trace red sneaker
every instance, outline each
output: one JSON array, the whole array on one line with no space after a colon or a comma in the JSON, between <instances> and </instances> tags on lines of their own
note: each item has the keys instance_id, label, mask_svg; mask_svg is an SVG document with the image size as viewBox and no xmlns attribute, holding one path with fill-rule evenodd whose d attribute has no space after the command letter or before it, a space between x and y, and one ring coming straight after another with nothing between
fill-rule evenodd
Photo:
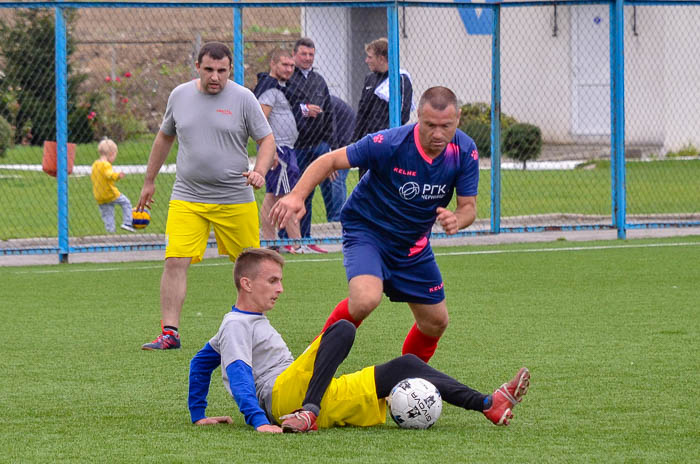
<instances>
[{"instance_id":1,"label":"red sneaker","mask_svg":"<svg viewBox=\"0 0 700 464\"><path fill-rule=\"evenodd\" d=\"M181 346L179 334L176 334L172 331L163 331L153 342L142 345L142 350L156 350L179 349Z\"/></svg>"},{"instance_id":2,"label":"red sneaker","mask_svg":"<svg viewBox=\"0 0 700 464\"><path fill-rule=\"evenodd\" d=\"M491 407L483 412L486 417L494 424L507 426L510 422L513 416L512 409L515 405L522 401L522 397L527 393L530 382L530 374L527 368L523 367L518 372L514 378L509 382L503 385L493 393L491 397L492 401Z\"/></svg>"},{"instance_id":3,"label":"red sneaker","mask_svg":"<svg viewBox=\"0 0 700 464\"><path fill-rule=\"evenodd\" d=\"M312 245L308 245L308 248L312 250L314 252L323 254L328 253L328 251L315 244L310 244Z\"/></svg>"},{"instance_id":4,"label":"red sneaker","mask_svg":"<svg viewBox=\"0 0 700 464\"><path fill-rule=\"evenodd\" d=\"M317 417L313 412L301 409L297 409L290 414L281 417L282 422L281 426L284 433L303 433L319 430L316 421Z\"/></svg>"}]
</instances>

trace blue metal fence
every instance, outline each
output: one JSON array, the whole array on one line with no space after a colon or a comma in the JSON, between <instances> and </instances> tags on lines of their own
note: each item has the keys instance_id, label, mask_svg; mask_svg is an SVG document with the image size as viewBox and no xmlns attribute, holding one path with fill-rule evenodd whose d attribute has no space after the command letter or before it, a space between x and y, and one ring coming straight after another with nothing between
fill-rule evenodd
<instances>
[{"instance_id":1,"label":"blue metal fence","mask_svg":"<svg viewBox=\"0 0 700 464\"><path fill-rule=\"evenodd\" d=\"M399 97L400 61L402 42L400 8L459 9L467 32L476 35L491 35L491 64L490 123L491 127L490 220L488 228L468 229L459 233L457 237L485 234L511 233L548 230L616 229L618 238L624 239L628 228L700 226L697 218L661 221L655 220L628 222L625 137L625 7L648 6L656 7L689 6L700 7L700 1L632 0L570 1L490 1L486 3L473 3L468 0L455 0L451 2L271 2L267 3L245 2L63 2L59 1L30 3L14 2L0 4L0 8L53 8L55 12L56 128L58 146L57 161L57 246L0 246L0 254L57 253L60 262L67 262L70 253L118 250L158 249L164 246L156 240L150 243L131 243L92 245L70 245L67 159L68 128L67 77L67 34L64 16L67 9L113 8L118 9L146 8L171 9L193 9L210 8L231 10L234 60L234 81L245 84L245 67L243 11L250 8L386 8L386 27L389 46L390 123L392 127L400 125L401 102ZM501 145L502 97L501 93L502 12L513 9L553 7L556 21L557 8L564 6L578 7L582 5L609 5L610 99L610 145L611 213L610 220L591 223L517 224L502 225L502 160ZM313 237L313 241L332 243L339 242L340 238L338 233ZM445 237L438 229L432 236ZM476 16L477 9L481 9L482 15ZM555 36L558 24L554 24Z\"/></svg>"}]
</instances>

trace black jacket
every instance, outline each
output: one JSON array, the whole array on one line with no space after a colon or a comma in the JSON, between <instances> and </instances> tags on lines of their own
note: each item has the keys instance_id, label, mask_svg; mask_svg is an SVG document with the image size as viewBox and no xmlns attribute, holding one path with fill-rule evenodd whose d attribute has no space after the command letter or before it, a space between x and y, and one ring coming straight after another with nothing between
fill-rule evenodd
<instances>
[{"instance_id":1,"label":"black jacket","mask_svg":"<svg viewBox=\"0 0 700 464\"><path fill-rule=\"evenodd\" d=\"M295 148L311 148L322 142L333 144L333 114L329 90L323 77L312 69L306 78L299 68L295 67L294 73L288 82L286 95L294 115L299 133ZM314 118L303 116L301 104L315 104L322 108L323 112Z\"/></svg>"},{"instance_id":2,"label":"black jacket","mask_svg":"<svg viewBox=\"0 0 700 464\"><path fill-rule=\"evenodd\" d=\"M388 72L380 73L372 72L365 77L363 88L358 108L355 130L353 136L353 140L356 141L368 134L389 128L390 124L389 117L389 103L383 100L374 94L375 89L382 81L388 77ZM402 74L400 84L402 97L401 120L402 125L408 122L410 115L412 99L412 86L410 80L406 75Z\"/></svg>"},{"instance_id":3,"label":"black jacket","mask_svg":"<svg viewBox=\"0 0 700 464\"><path fill-rule=\"evenodd\" d=\"M271 88L275 88L285 93L286 89L285 87L281 87L277 79L273 78L266 72L262 72L257 74L258 81L253 91L256 98L260 98L261 95Z\"/></svg>"},{"instance_id":4,"label":"black jacket","mask_svg":"<svg viewBox=\"0 0 700 464\"><path fill-rule=\"evenodd\" d=\"M334 143L331 145L331 149L337 149L349 145L354 141L352 138L355 126L356 115L353 109L344 101L338 97L331 95L331 99L333 108L334 132Z\"/></svg>"}]
</instances>

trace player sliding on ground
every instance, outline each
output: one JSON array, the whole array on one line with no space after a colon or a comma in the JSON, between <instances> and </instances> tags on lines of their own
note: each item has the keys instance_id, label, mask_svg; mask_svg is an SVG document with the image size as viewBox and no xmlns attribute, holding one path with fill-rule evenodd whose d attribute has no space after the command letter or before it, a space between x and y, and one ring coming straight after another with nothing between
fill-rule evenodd
<instances>
[{"instance_id":1,"label":"player sliding on ground","mask_svg":"<svg viewBox=\"0 0 700 464\"><path fill-rule=\"evenodd\" d=\"M265 314L272 309L283 290L282 279L284 259L275 251L264 249L248 249L239 256L234 266L234 280L238 293L236 304L225 317L216 335L195 355L190 364L188 404L193 424L206 425L233 422L230 416L206 417L207 397L213 371L220 365L225 387L233 397L246 422L260 432L302 432L343 425L370 426L384 423L386 419L386 397L397 382L409 377L420 377L433 382L446 402L470 410L480 411L495 425L507 425L512 417L512 409L528 391L530 372L523 366L512 380L488 395L476 391L428 365L413 355L404 355L386 363L368 367L354 373L334 378L336 370L348 354L353 344L356 328L347 321L339 321L331 325L295 360L281 336L271 325Z\"/></svg>"},{"instance_id":2,"label":"player sliding on ground","mask_svg":"<svg viewBox=\"0 0 700 464\"><path fill-rule=\"evenodd\" d=\"M432 87L421 96L418 108L418 122L368 135L356 143L321 156L309 166L293 190L273 206L270 214L271 220L281 227L302 217L305 211L304 200L318 184L335 171L355 167L368 170L351 194L341 212L344 264L349 285L349 296L338 304L327 320L324 330L338 320L348 320L357 326L380 304L383 292L393 301L408 303L416 321L404 341L402 354L413 353L426 362L431 358L448 324L448 319L443 280L429 242L433 225L437 221L448 236L473 223L476 216L476 199L479 174L477 149L472 139L457 129L460 113L455 94L445 87ZM455 211L446 209L456 191L457 198Z\"/></svg>"}]
</instances>

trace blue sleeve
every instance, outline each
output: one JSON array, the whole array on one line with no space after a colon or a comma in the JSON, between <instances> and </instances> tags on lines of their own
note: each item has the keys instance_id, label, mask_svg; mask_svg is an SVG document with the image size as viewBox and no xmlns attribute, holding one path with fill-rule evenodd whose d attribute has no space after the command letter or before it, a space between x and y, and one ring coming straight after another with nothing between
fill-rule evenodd
<instances>
[{"instance_id":1,"label":"blue sleeve","mask_svg":"<svg viewBox=\"0 0 700 464\"><path fill-rule=\"evenodd\" d=\"M461 148L461 167L460 172L456 180L456 192L458 196L476 196L478 193L479 171L478 160L478 152L475 144L472 139L465 135L459 138L459 144Z\"/></svg>"},{"instance_id":2,"label":"blue sleeve","mask_svg":"<svg viewBox=\"0 0 700 464\"><path fill-rule=\"evenodd\" d=\"M254 379L251 367L247 365L244 361L236 360L228 365L226 369L232 394L239 408L240 412L244 415L246 423L256 428L270 423L265 413L260 406L257 399Z\"/></svg>"},{"instance_id":3,"label":"blue sleeve","mask_svg":"<svg viewBox=\"0 0 700 464\"><path fill-rule=\"evenodd\" d=\"M355 143L347 147L347 155L349 163L353 167L359 167L365 169L369 169L376 168L377 162L380 159L387 153L391 151L391 136L386 130L367 135Z\"/></svg>"},{"instance_id":4,"label":"blue sleeve","mask_svg":"<svg viewBox=\"0 0 700 464\"><path fill-rule=\"evenodd\" d=\"M205 413L207 405L207 397L209 389L212 372L220 365L221 361L220 354L213 349L209 343L206 343L204 347L194 356L190 363L189 386L188 405L193 423L205 417Z\"/></svg>"}]
</instances>

